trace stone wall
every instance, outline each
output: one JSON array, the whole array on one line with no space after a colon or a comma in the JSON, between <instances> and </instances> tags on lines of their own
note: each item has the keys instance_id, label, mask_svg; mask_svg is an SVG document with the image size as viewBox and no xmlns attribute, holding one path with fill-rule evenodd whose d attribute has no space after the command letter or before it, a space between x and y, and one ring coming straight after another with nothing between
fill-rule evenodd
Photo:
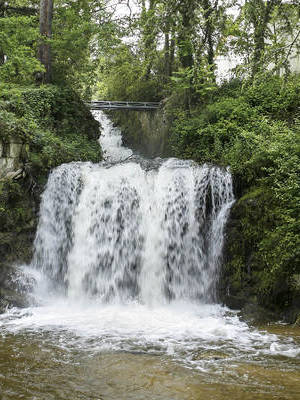
<instances>
[{"instance_id":1,"label":"stone wall","mask_svg":"<svg viewBox=\"0 0 300 400\"><path fill-rule=\"evenodd\" d=\"M171 123L163 108L156 111L113 111L109 113L110 116L113 120L122 130L123 144L140 152L149 158L158 156L162 157L170 155L169 146L169 135Z\"/></svg>"},{"instance_id":2,"label":"stone wall","mask_svg":"<svg viewBox=\"0 0 300 400\"><path fill-rule=\"evenodd\" d=\"M27 151L26 145L22 142L20 138L12 137L5 142L3 139L0 139L0 180L9 179L16 179L24 175L23 169Z\"/></svg>"}]
</instances>

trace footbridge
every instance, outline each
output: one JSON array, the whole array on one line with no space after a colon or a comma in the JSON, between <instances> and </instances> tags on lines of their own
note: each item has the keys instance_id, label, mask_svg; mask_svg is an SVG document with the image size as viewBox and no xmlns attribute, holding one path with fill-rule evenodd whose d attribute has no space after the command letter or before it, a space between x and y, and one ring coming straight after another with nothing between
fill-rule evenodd
<instances>
[{"instance_id":1,"label":"footbridge","mask_svg":"<svg viewBox=\"0 0 300 400\"><path fill-rule=\"evenodd\" d=\"M159 108L160 108L161 104L158 102L140 102L118 101L106 101L98 100L100 101L95 101L87 102L86 105L92 110L119 110L123 109L128 110L136 110L134 111L140 110L144 111L145 110L155 110Z\"/></svg>"}]
</instances>

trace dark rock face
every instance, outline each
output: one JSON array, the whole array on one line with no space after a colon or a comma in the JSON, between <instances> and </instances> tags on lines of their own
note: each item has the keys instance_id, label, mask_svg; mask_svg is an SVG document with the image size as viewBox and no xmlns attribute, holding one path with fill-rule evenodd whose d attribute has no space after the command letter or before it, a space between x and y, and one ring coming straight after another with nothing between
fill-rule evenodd
<instances>
[{"instance_id":1,"label":"dark rock face","mask_svg":"<svg viewBox=\"0 0 300 400\"><path fill-rule=\"evenodd\" d=\"M123 144L139 152L143 155L149 158L170 156L169 141L169 136L171 123L163 109L156 111L112 111L109 114L112 119L122 129L122 134Z\"/></svg>"},{"instance_id":2,"label":"dark rock face","mask_svg":"<svg viewBox=\"0 0 300 400\"><path fill-rule=\"evenodd\" d=\"M10 207L6 207L7 215L6 221L2 217L3 229L0 233L0 312L4 312L9 307L17 306L21 307L27 304L24 287L20 279L20 272L17 266L23 264L29 263L32 257L32 251L37 221L36 209L38 207L33 197L24 192L23 196L10 203ZM19 219L19 212L23 215L24 219ZM11 224L15 222L14 226Z\"/></svg>"},{"instance_id":3,"label":"dark rock face","mask_svg":"<svg viewBox=\"0 0 300 400\"><path fill-rule=\"evenodd\" d=\"M0 269L0 313L5 312L8 308L15 307L24 307L28 305L28 299L27 294L32 287L33 283L28 280L23 279L21 270L16 267L10 266L4 266L2 265Z\"/></svg>"},{"instance_id":4,"label":"dark rock face","mask_svg":"<svg viewBox=\"0 0 300 400\"><path fill-rule=\"evenodd\" d=\"M260 189L256 189L241 198L234 204L226 227L223 265L220 272L219 291L220 300L230 308L241 310L241 317L248 320L264 322L282 319L290 323L294 323L300 313L300 297L287 278L278 276L278 282L272 280L272 288L269 284L271 273L271 266L265 264L259 246L264 237L266 230L272 229L273 222L269 210L273 208L268 200L268 193Z\"/></svg>"}]
</instances>

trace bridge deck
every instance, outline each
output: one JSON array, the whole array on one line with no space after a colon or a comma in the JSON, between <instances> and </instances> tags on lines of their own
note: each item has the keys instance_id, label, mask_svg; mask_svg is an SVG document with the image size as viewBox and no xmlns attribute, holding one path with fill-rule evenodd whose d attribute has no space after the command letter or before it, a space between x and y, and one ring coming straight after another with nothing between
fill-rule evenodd
<instances>
[{"instance_id":1,"label":"bridge deck","mask_svg":"<svg viewBox=\"0 0 300 400\"><path fill-rule=\"evenodd\" d=\"M106 110L120 109L133 110L154 110L159 108L160 107L160 103L156 102L135 102L119 101L121 102L115 101L92 101L85 104L91 109L94 110Z\"/></svg>"}]
</instances>

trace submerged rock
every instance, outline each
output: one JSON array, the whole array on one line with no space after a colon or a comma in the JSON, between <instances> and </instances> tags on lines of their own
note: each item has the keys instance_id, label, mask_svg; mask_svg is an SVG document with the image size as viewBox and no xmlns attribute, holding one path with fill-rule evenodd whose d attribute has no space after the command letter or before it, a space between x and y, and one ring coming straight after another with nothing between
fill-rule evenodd
<instances>
[{"instance_id":1,"label":"submerged rock","mask_svg":"<svg viewBox=\"0 0 300 400\"><path fill-rule=\"evenodd\" d=\"M29 305L29 299L27 295L32 289L34 283L31 279L26 278L19 267L6 266L2 266L0 270L0 313L5 312L8 308L15 307L25 307Z\"/></svg>"}]
</instances>

